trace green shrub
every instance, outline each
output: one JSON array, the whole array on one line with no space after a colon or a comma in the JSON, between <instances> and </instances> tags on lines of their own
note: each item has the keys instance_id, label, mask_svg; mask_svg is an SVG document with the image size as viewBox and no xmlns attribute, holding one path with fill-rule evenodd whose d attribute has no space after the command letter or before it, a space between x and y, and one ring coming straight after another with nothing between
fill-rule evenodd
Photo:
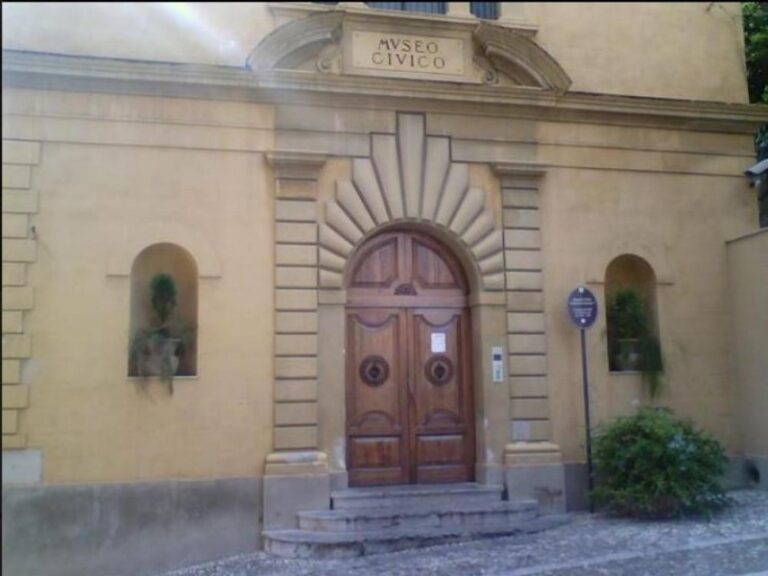
<instances>
[{"instance_id":1,"label":"green shrub","mask_svg":"<svg viewBox=\"0 0 768 576\"><path fill-rule=\"evenodd\" d=\"M593 493L597 503L618 514L646 518L668 518L690 513L710 513L727 505L729 501L719 483L727 462L723 447L714 439L695 429L691 422L676 419L670 410L646 408L634 416L621 418L598 429L594 442L594 462L598 486Z\"/></svg>"}]
</instances>

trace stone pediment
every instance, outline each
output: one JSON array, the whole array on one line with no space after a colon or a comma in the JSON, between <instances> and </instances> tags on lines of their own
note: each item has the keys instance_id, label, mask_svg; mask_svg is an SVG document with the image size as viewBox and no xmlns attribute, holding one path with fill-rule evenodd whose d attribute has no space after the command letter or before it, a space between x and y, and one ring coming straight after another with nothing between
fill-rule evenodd
<instances>
[{"instance_id":1,"label":"stone pediment","mask_svg":"<svg viewBox=\"0 0 768 576\"><path fill-rule=\"evenodd\" d=\"M403 18L400 14L396 21L390 16L376 12L368 14L350 14L341 10L330 10L293 20L277 28L260 42L247 59L246 66L256 74L283 72L393 78L520 87L565 93L572 81L557 62L527 34L487 22L475 23Z\"/></svg>"}]
</instances>

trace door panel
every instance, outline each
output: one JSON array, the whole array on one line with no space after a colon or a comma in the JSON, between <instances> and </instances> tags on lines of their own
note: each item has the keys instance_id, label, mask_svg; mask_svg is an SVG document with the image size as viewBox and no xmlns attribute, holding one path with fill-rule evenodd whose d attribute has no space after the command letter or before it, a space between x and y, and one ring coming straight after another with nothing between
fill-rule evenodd
<instances>
[{"instance_id":1,"label":"door panel","mask_svg":"<svg viewBox=\"0 0 768 576\"><path fill-rule=\"evenodd\" d=\"M408 312L409 322L411 361L410 377L413 389L413 401L409 409L414 419L411 425L412 446L417 457L414 461L416 482L434 482L467 481L472 478L473 454L472 400L469 388L467 312L463 310L441 309L417 309Z\"/></svg>"},{"instance_id":2,"label":"door panel","mask_svg":"<svg viewBox=\"0 0 768 576\"><path fill-rule=\"evenodd\" d=\"M422 287L428 289L456 289L461 290L461 285L454 272L435 250L433 245L429 245L425 240L414 238L411 244L411 269L412 278Z\"/></svg>"},{"instance_id":3,"label":"door panel","mask_svg":"<svg viewBox=\"0 0 768 576\"><path fill-rule=\"evenodd\" d=\"M406 398L406 369L404 364L405 316L400 310L378 309L348 309L347 318L347 423L348 445L347 454L351 483L374 483L381 484L406 482L408 468Z\"/></svg>"},{"instance_id":4,"label":"door panel","mask_svg":"<svg viewBox=\"0 0 768 576\"><path fill-rule=\"evenodd\" d=\"M347 294L347 461L350 485L364 485L471 481L474 476L474 432L470 345L469 312L466 306L467 283L459 263L443 246L427 235L405 232L390 232L371 238L352 264Z\"/></svg>"},{"instance_id":5,"label":"door panel","mask_svg":"<svg viewBox=\"0 0 768 576\"><path fill-rule=\"evenodd\" d=\"M419 437L417 460L420 467L432 465L443 466L463 461L464 453L464 439L463 435L455 435L445 434L443 435L428 436L424 435Z\"/></svg>"},{"instance_id":6,"label":"door panel","mask_svg":"<svg viewBox=\"0 0 768 576\"><path fill-rule=\"evenodd\" d=\"M354 271L351 283L353 287L385 289L389 288L400 275L399 255L401 251L398 245L399 238L395 236L373 247L363 260L359 264Z\"/></svg>"}]
</instances>

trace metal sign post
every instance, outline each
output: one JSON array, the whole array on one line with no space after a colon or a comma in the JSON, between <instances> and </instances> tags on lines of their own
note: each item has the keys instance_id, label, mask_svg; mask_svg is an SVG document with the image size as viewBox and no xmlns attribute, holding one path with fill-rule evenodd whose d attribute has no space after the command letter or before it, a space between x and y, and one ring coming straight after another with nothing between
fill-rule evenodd
<instances>
[{"instance_id":1,"label":"metal sign post","mask_svg":"<svg viewBox=\"0 0 768 576\"><path fill-rule=\"evenodd\" d=\"M586 435L586 446L588 473L589 507L590 513L595 512L592 498L593 482L593 473L591 443L591 431L588 372L585 336L586 329L594 323L597 317L597 302L595 296L586 287L580 286L569 295L568 302L568 309L571 320L580 330L581 353Z\"/></svg>"}]
</instances>

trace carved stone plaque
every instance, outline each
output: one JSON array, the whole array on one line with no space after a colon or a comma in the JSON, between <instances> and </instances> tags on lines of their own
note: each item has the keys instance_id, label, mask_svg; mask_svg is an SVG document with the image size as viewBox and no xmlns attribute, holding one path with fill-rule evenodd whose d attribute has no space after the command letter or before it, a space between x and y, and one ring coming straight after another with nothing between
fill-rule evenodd
<instances>
[{"instance_id":1,"label":"carved stone plaque","mask_svg":"<svg viewBox=\"0 0 768 576\"><path fill-rule=\"evenodd\" d=\"M411 76L419 78L432 77L439 80L443 76L454 78L464 74L464 40L457 38L392 33L388 32L354 31L352 35L352 64L355 69L365 70L369 73L384 75Z\"/></svg>"}]
</instances>

